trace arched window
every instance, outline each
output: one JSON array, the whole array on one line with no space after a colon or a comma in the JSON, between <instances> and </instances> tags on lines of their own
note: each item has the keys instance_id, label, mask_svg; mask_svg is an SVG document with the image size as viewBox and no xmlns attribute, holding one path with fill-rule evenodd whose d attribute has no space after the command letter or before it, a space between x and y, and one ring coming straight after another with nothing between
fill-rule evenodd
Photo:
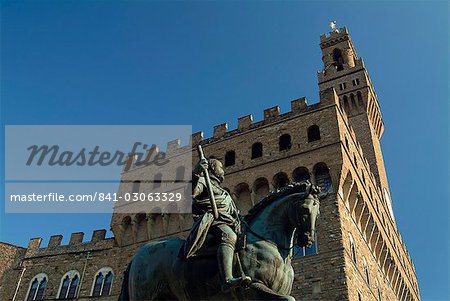
<instances>
[{"instance_id":1,"label":"arched window","mask_svg":"<svg viewBox=\"0 0 450 301\"><path fill-rule=\"evenodd\" d=\"M28 296L27 301L31 301L34 300L39 285L39 281L36 279L34 279L31 284L29 292L28 291Z\"/></svg>"},{"instance_id":2,"label":"arched window","mask_svg":"<svg viewBox=\"0 0 450 301\"><path fill-rule=\"evenodd\" d=\"M231 151L226 152L225 157L225 167L231 166L235 165L235 158L236 156L234 151L230 150Z\"/></svg>"},{"instance_id":3,"label":"arched window","mask_svg":"<svg viewBox=\"0 0 450 301\"><path fill-rule=\"evenodd\" d=\"M184 181L185 173L186 168L184 166L181 166L177 167L176 171L176 175L175 182L180 183L178 182L182 182Z\"/></svg>"},{"instance_id":4,"label":"arched window","mask_svg":"<svg viewBox=\"0 0 450 301\"><path fill-rule=\"evenodd\" d=\"M133 184L132 189L132 193L139 193L140 189L140 187L141 181L134 181Z\"/></svg>"},{"instance_id":5,"label":"arched window","mask_svg":"<svg viewBox=\"0 0 450 301\"><path fill-rule=\"evenodd\" d=\"M111 284L112 286L113 275L111 271L110 271L106 274L105 279L103 286L101 295L104 296L105 296L110 294Z\"/></svg>"},{"instance_id":6,"label":"arched window","mask_svg":"<svg viewBox=\"0 0 450 301\"><path fill-rule=\"evenodd\" d=\"M70 279L68 275L67 274L63 280L60 291L59 295L59 299L66 299L67 294L70 284Z\"/></svg>"},{"instance_id":7,"label":"arched window","mask_svg":"<svg viewBox=\"0 0 450 301\"><path fill-rule=\"evenodd\" d=\"M286 173L282 172L278 172L273 178L272 182L273 186L275 189L279 189L288 185L289 183L289 179Z\"/></svg>"},{"instance_id":8,"label":"arched window","mask_svg":"<svg viewBox=\"0 0 450 301\"><path fill-rule=\"evenodd\" d=\"M352 108L357 111L358 110L355 99L353 92L350 96Z\"/></svg>"},{"instance_id":9,"label":"arched window","mask_svg":"<svg viewBox=\"0 0 450 301\"><path fill-rule=\"evenodd\" d=\"M92 296L100 296L101 290L103 283L103 275L102 273L98 273L95 279Z\"/></svg>"},{"instance_id":10,"label":"arched window","mask_svg":"<svg viewBox=\"0 0 450 301\"><path fill-rule=\"evenodd\" d=\"M293 171L292 176L294 182L300 182L308 180L310 180L310 175L309 170L305 167L298 167Z\"/></svg>"},{"instance_id":11,"label":"arched window","mask_svg":"<svg viewBox=\"0 0 450 301\"><path fill-rule=\"evenodd\" d=\"M108 267L104 267L97 272L94 281L91 293L91 296L97 297L100 296L106 296L110 294L111 289L114 276L112 269Z\"/></svg>"},{"instance_id":12,"label":"arched window","mask_svg":"<svg viewBox=\"0 0 450 301\"><path fill-rule=\"evenodd\" d=\"M68 272L62 277L61 282L59 293L59 299L71 299L76 297L76 295L80 277L78 271L74 270L72 270Z\"/></svg>"},{"instance_id":13,"label":"arched window","mask_svg":"<svg viewBox=\"0 0 450 301\"><path fill-rule=\"evenodd\" d=\"M366 280L367 283L370 287L370 279L369 268L366 260L364 256L363 258L363 263L364 273Z\"/></svg>"},{"instance_id":14,"label":"arched window","mask_svg":"<svg viewBox=\"0 0 450 301\"><path fill-rule=\"evenodd\" d=\"M239 183L234 189L234 196L235 194L237 200L236 204L242 213L245 214L251 209L252 205L251 197L251 193L249 187L247 183Z\"/></svg>"},{"instance_id":15,"label":"arched window","mask_svg":"<svg viewBox=\"0 0 450 301\"><path fill-rule=\"evenodd\" d=\"M348 97L346 96L343 97L344 109L347 114L350 114L350 109L348 99Z\"/></svg>"},{"instance_id":16,"label":"arched window","mask_svg":"<svg viewBox=\"0 0 450 301\"><path fill-rule=\"evenodd\" d=\"M309 127L307 131L308 142L316 141L321 139L320 135L320 131L319 126L315 125L313 125Z\"/></svg>"},{"instance_id":17,"label":"arched window","mask_svg":"<svg viewBox=\"0 0 450 301\"><path fill-rule=\"evenodd\" d=\"M379 284L378 280L376 280L376 284L375 284L377 292L377 299L378 301L382 301L382 292L380 287Z\"/></svg>"},{"instance_id":18,"label":"arched window","mask_svg":"<svg viewBox=\"0 0 450 301\"><path fill-rule=\"evenodd\" d=\"M29 301L33 301L44 300L46 285L47 287L47 279L48 279L47 275L41 273L33 277L29 287L28 294L26 300Z\"/></svg>"},{"instance_id":19,"label":"arched window","mask_svg":"<svg viewBox=\"0 0 450 301\"><path fill-rule=\"evenodd\" d=\"M45 291L47 284L47 280L45 277L44 279L40 281L39 286L37 291L36 296L34 300L44 300Z\"/></svg>"},{"instance_id":20,"label":"arched window","mask_svg":"<svg viewBox=\"0 0 450 301\"><path fill-rule=\"evenodd\" d=\"M321 162L316 164L313 169L314 170L314 174L316 185L320 186L321 187L323 192L330 192L332 189L332 183L331 178L328 167L325 163Z\"/></svg>"},{"instance_id":21,"label":"arched window","mask_svg":"<svg viewBox=\"0 0 450 301\"><path fill-rule=\"evenodd\" d=\"M257 142L253 144L252 147L251 159L253 159L257 158L262 157L263 153L263 147L262 143L258 142Z\"/></svg>"},{"instance_id":22,"label":"arched window","mask_svg":"<svg viewBox=\"0 0 450 301\"><path fill-rule=\"evenodd\" d=\"M291 143L291 136L288 134L284 134L280 136L279 141L279 151L287 150L291 148L292 144Z\"/></svg>"},{"instance_id":23,"label":"arched window","mask_svg":"<svg viewBox=\"0 0 450 301\"><path fill-rule=\"evenodd\" d=\"M157 188L161 187L162 179L162 175L161 173L157 173L154 178L154 182L153 187L154 189Z\"/></svg>"},{"instance_id":24,"label":"arched window","mask_svg":"<svg viewBox=\"0 0 450 301\"><path fill-rule=\"evenodd\" d=\"M344 69L343 67L344 61L341 50L339 48L335 48L333 51L333 58L334 64L336 68L337 71L340 71Z\"/></svg>"},{"instance_id":25,"label":"arched window","mask_svg":"<svg viewBox=\"0 0 450 301\"><path fill-rule=\"evenodd\" d=\"M364 106L364 105L361 92L359 91L358 90L357 95L358 104L362 109Z\"/></svg>"},{"instance_id":26,"label":"arched window","mask_svg":"<svg viewBox=\"0 0 450 301\"><path fill-rule=\"evenodd\" d=\"M351 234L349 234L350 251L350 253L352 260L356 265L357 262L357 256L355 244L353 238Z\"/></svg>"},{"instance_id":27,"label":"arched window","mask_svg":"<svg viewBox=\"0 0 450 301\"><path fill-rule=\"evenodd\" d=\"M265 178L258 178L254 183L252 187L252 194L254 199L254 203L255 203L261 200L261 199L269 194L269 183L267 179Z\"/></svg>"},{"instance_id":28,"label":"arched window","mask_svg":"<svg viewBox=\"0 0 450 301\"><path fill-rule=\"evenodd\" d=\"M78 287L79 280L78 275L74 275L76 276L73 278L71 283L69 289L67 296L68 299L71 299L75 297L76 296L76 292Z\"/></svg>"}]
</instances>

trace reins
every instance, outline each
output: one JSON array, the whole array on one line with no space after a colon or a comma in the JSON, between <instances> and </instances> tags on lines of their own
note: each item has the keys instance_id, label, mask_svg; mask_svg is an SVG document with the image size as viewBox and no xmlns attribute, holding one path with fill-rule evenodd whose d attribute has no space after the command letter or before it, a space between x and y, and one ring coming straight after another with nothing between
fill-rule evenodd
<instances>
[{"instance_id":1,"label":"reins","mask_svg":"<svg viewBox=\"0 0 450 301\"><path fill-rule=\"evenodd\" d=\"M293 249L294 247L294 243L293 246L288 248L284 247L282 247L272 241L267 239L261 235L255 232L242 217L243 216L239 216L239 218L242 224L246 227L249 232L258 238L273 245L282 250L289 251Z\"/></svg>"}]
</instances>

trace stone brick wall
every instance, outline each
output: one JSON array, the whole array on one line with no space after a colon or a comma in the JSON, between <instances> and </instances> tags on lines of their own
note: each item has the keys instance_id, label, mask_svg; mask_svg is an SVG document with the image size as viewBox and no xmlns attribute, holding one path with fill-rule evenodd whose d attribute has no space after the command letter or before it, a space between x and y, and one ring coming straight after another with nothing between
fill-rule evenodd
<instances>
[{"instance_id":1,"label":"stone brick wall","mask_svg":"<svg viewBox=\"0 0 450 301\"><path fill-rule=\"evenodd\" d=\"M5 243L0 243L0 300L10 300L12 299L17 285L17 281L20 276L21 270L20 266L21 264L21 260L25 252L25 249L20 247Z\"/></svg>"}]
</instances>

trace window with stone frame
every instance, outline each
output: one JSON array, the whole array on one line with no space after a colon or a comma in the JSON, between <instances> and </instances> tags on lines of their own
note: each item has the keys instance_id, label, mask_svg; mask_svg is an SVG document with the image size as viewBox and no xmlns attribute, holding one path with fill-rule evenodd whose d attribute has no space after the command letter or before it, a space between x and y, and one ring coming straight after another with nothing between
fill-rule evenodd
<instances>
[{"instance_id":1,"label":"window with stone frame","mask_svg":"<svg viewBox=\"0 0 450 301\"><path fill-rule=\"evenodd\" d=\"M342 52L339 48L335 48L333 51L333 57L334 65L337 71L341 71L345 68L343 66L344 64L344 59L342 53Z\"/></svg>"},{"instance_id":2,"label":"window with stone frame","mask_svg":"<svg viewBox=\"0 0 450 301\"><path fill-rule=\"evenodd\" d=\"M284 134L280 136L279 141L279 151L282 151L291 149L292 146L291 137L289 134Z\"/></svg>"},{"instance_id":3,"label":"window with stone frame","mask_svg":"<svg viewBox=\"0 0 450 301\"><path fill-rule=\"evenodd\" d=\"M176 173L175 182L177 183L182 182L184 181L186 169L184 166L179 166L178 168L177 166Z\"/></svg>"},{"instance_id":4,"label":"window with stone frame","mask_svg":"<svg viewBox=\"0 0 450 301\"><path fill-rule=\"evenodd\" d=\"M366 260L364 256L363 258L363 263L364 273L365 279L368 285L370 286L370 277L369 268Z\"/></svg>"},{"instance_id":5,"label":"window with stone frame","mask_svg":"<svg viewBox=\"0 0 450 301\"><path fill-rule=\"evenodd\" d=\"M297 167L292 173L292 177L294 182L300 182L308 180L310 180L310 174L308 168L304 167Z\"/></svg>"},{"instance_id":6,"label":"window with stone frame","mask_svg":"<svg viewBox=\"0 0 450 301\"><path fill-rule=\"evenodd\" d=\"M320 133L320 129L318 125L313 125L309 127L307 131L307 135L308 143L311 142L316 141L321 139Z\"/></svg>"},{"instance_id":7,"label":"window with stone frame","mask_svg":"<svg viewBox=\"0 0 450 301\"><path fill-rule=\"evenodd\" d=\"M317 185L321 188L323 192L331 192L333 188L332 185L331 177L329 171L329 169L325 163L321 162L315 165L313 169L314 171L314 176L316 184Z\"/></svg>"},{"instance_id":8,"label":"window with stone frame","mask_svg":"<svg viewBox=\"0 0 450 301\"><path fill-rule=\"evenodd\" d=\"M262 157L263 153L263 147L262 143L258 142L257 142L252 145L251 155L251 159L254 159Z\"/></svg>"},{"instance_id":9,"label":"window with stone frame","mask_svg":"<svg viewBox=\"0 0 450 301\"><path fill-rule=\"evenodd\" d=\"M225 155L225 167L227 167L235 165L235 161L236 157L235 151L231 150L229 151L227 151Z\"/></svg>"},{"instance_id":10,"label":"window with stone frame","mask_svg":"<svg viewBox=\"0 0 450 301\"><path fill-rule=\"evenodd\" d=\"M351 234L349 234L350 251L350 253L352 260L356 265L357 262L357 255L355 243L353 238Z\"/></svg>"},{"instance_id":11,"label":"window with stone frame","mask_svg":"<svg viewBox=\"0 0 450 301\"><path fill-rule=\"evenodd\" d=\"M132 193L139 193L140 189L140 187L141 181L133 181L132 186Z\"/></svg>"},{"instance_id":12,"label":"window with stone frame","mask_svg":"<svg viewBox=\"0 0 450 301\"><path fill-rule=\"evenodd\" d=\"M80 276L79 277L79 272L75 270L72 270L68 272L62 277L61 282L60 288L58 296L59 299L72 299L76 297Z\"/></svg>"},{"instance_id":13,"label":"window with stone frame","mask_svg":"<svg viewBox=\"0 0 450 301\"><path fill-rule=\"evenodd\" d=\"M46 287L47 287L47 279L48 279L47 275L41 273L32 278L28 292L27 296L26 301L37 301L44 300Z\"/></svg>"},{"instance_id":14,"label":"window with stone frame","mask_svg":"<svg viewBox=\"0 0 450 301\"><path fill-rule=\"evenodd\" d=\"M162 184L162 173L157 173L154 177L153 186L154 190L156 188L160 188Z\"/></svg>"},{"instance_id":15,"label":"window with stone frame","mask_svg":"<svg viewBox=\"0 0 450 301\"><path fill-rule=\"evenodd\" d=\"M91 296L96 297L103 296L107 296L110 294L113 280L114 276L112 269L108 267L104 267L97 272L95 278L94 277L94 282L92 287Z\"/></svg>"}]
</instances>

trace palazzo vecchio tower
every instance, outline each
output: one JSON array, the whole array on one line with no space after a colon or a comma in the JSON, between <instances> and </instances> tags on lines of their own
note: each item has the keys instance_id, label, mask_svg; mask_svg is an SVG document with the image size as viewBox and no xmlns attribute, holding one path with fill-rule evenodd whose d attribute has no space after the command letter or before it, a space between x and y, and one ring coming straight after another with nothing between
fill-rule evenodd
<instances>
[{"instance_id":1,"label":"palazzo vecchio tower","mask_svg":"<svg viewBox=\"0 0 450 301\"><path fill-rule=\"evenodd\" d=\"M316 244L308 249L296 248L293 262L295 273L292 295L299 300L373 300L420 300L420 296L415 269L396 224L380 142L384 127L379 101L363 61L358 55L346 26L319 37L322 52L323 70L318 73L319 102L309 106L305 97L291 101L291 110L282 114L277 106L264 110L263 120L253 121L252 115L239 117L237 129L229 130L226 123L215 126L212 137L204 138L202 132L192 134L190 147L181 146L179 140L169 142L166 153L169 157L184 151L193 151L194 164L197 160L194 148L201 143L207 155L222 158L226 169L225 187L231 192L243 215L269 191L285 186L290 182L309 179L330 194L321 202L320 215L317 222ZM71 234L69 245L61 245L62 235L51 236L48 246L41 246L41 238L32 238L27 248L0 243L0 300L48 300L70 298L81 300L117 300L122 282L123 272L137 249L146 242L168 236L186 237L192 224L191 216L184 214L163 214L155 212L135 214L113 214L110 225L115 237L105 238L106 230L95 230L90 241L83 241L84 234L79 232ZM135 180L143 168L130 168L122 177L119 193L143 190ZM164 173L159 180L164 185Z\"/></svg>"}]
</instances>

